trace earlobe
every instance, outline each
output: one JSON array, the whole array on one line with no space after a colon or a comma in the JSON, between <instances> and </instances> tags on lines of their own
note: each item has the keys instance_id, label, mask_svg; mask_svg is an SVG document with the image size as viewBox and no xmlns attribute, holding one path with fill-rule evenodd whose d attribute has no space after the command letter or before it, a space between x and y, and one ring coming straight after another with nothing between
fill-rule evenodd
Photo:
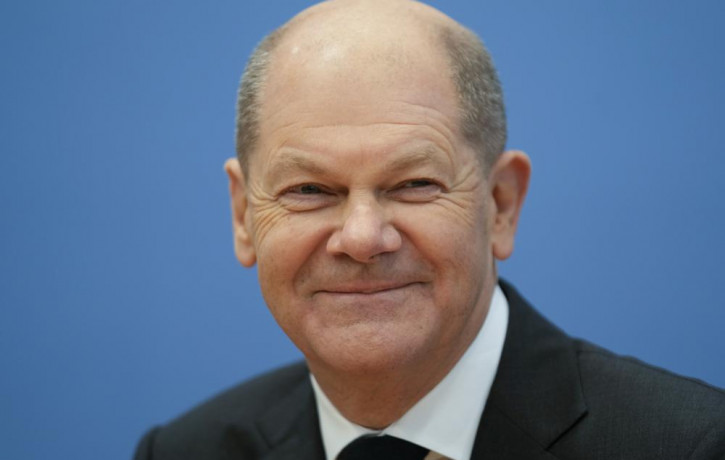
<instances>
[{"instance_id":1,"label":"earlobe","mask_svg":"<svg viewBox=\"0 0 725 460\"><path fill-rule=\"evenodd\" d=\"M528 187L531 169L530 158L522 151L507 151L502 154L494 165L489 176L490 184L490 190L493 206L490 228L492 252L495 258L502 260L509 258L513 251L515 235L519 217L523 203Z\"/></svg>"},{"instance_id":2,"label":"earlobe","mask_svg":"<svg viewBox=\"0 0 725 460\"><path fill-rule=\"evenodd\" d=\"M246 267L252 267L256 262L256 253L253 242L253 238L250 219L248 212L248 201L246 193L246 181L239 162L236 158L230 158L225 162L224 167L229 179L229 185L235 254L242 265Z\"/></svg>"}]
</instances>

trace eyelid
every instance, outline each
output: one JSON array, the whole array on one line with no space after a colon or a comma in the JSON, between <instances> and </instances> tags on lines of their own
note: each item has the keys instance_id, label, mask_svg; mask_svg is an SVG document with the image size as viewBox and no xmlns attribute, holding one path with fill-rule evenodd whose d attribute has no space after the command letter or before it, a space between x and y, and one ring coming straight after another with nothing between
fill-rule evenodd
<instances>
[{"instance_id":1,"label":"eyelid","mask_svg":"<svg viewBox=\"0 0 725 460\"><path fill-rule=\"evenodd\" d=\"M317 183L311 182L305 182L283 188L277 196L282 196L291 193L302 195L314 195L318 193L304 193L300 190L305 187L314 187L318 189L320 194L330 194L332 193L329 188Z\"/></svg>"},{"instance_id":2,"label":"eyelid","mask_svg":"<svg viewBox=\"0 0 725 460\"><path fill-rule=\"evenodd\" d=\"M410 180L405 182L403 185L405 187L410 186L415 183L420 183L417 185L437 185L434 181L427 179L413 179L415 180Z\"/></svg>"},{"instance_id":3,"label":"eyelid","mask_svg":"<svg viewBox=\"0 0 725 460\"><path fill-rule=\"evenodd\" d=\"M441 191L447 191L446 187L439 181L431 178L425 177L421 177L419 178L409 179L402 182L397 185L394 189L401 189L422 188L430 186L434 186L440 188ZM416 182L421 182L427 184L422 184L416 187L413 187L410 185Z\"/></svg>"},{"instance_id":4,"label":"eyelid","mask_svg":"<svg viewBox=\"0 0 725 460\"><path fill-rule=\"evenodd\" d=\"M396 201L415 203L424 203L432 201L438 198L442 194L447 192L446 187L439 181L425 177L409 179L399 183L386 193L392 199ZM421 184L416 185L417 181Z\"/></svg>"},{"instance_id":5,"label":"eyelid","mask_svg":"<svg viewBox=\"0 0 725 460\"><path fill-rule=\"evenodd\" d=\"M317 183L311 182L305 182L283 188L276 196L281 206L291 212L306 212L326 208L336 203L338 199L335 192L329 188ZM316 188L318 190L311 193L303 193L301 189L308 186Z\"/></svg>"}]
</instances>

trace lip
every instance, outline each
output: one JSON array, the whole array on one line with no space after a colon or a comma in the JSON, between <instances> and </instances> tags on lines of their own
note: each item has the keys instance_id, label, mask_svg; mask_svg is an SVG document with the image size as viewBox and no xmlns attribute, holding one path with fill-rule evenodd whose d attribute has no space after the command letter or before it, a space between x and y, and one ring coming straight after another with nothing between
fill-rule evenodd
<instances>
[{"instance_id":1,"label":"lip","mask_svg":"<svg viewBox=\"0 0 725 460\"><path fill-rule=\"evenodd\" d=\"M419 283L415 282L395 283L385 282L379 282L377 283L358 283L342 285L323 289L316 291L320 293L338 295L368 295L388 292L406 288Z\"/></svg>"}]
</instances>

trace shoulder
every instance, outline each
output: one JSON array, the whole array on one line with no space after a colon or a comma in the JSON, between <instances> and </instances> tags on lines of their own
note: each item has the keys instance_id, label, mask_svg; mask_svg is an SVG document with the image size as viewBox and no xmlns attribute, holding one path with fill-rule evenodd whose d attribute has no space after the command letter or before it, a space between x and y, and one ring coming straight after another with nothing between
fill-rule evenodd
<instances>
[{"instance_id":1,"label":"shoulder","mask_svg":"<svg viewBox=\"0 0 725 460\"><path fill-rule=\"evenodd\" d=\"M501 282L510 305L509 328L492 394L496 397L497 408L507 415L521 429L559 458L645 458L676 459L725 458L725 392L698 380L681 376L630 357L618 355L586 341L571 337L542 317L511 285Z\"/></svg>"},{"instance_id":2,"label":"shoulder","mask_svg":"<svg viewBox=\"0 0 725 460\"><path fill-rule=\"evenodd\" d=\"M572 339L578 356L583 385L588 388L591 395L615 394L626 388L631 392L626 397L631 400L633 390L642 398L666 403L668 407L686 402L693 403L700 400L717 405L725 404L725 391L697 379L682 376L661 368L651 365L632 357L619 355L583 340Z\"/></svg>"},{"instance_id":3,"label":"shoulder","mask_svg":"<svg viewBox=\"0 0 725 460\"><path fill-rule=\"evenodd\" d=\"M197 406L170 423L167 428L190 427L196 429L208 424L231 422L238 424L253 422L274 403L279 401L281 395L286 395L294 388L307 381L309 377L306 365L300 362L262 374L250 380L237 385L217 395Z\"/></svg>"},{"instance_id":4,"label":"shoulder","mask_svg":"<svg viewBox=\"0 0 725 460\"><path fill-rule=\"evenodd\" d=\"M643 452L656 452L659 458L725 458L725 391L695 379L681 376L631 357L621 356L582 340L572 339L572 343L578 358L582 392L588 410L579 424L560 440L560 445L577 445L590 453L603 452L624 452L631 458L635 458Z\"/></svg>"},{"instance_id":5,"label":"shoulder","mask_svg":"<svg viewBox=\"0 0 725 460\"><path fill-rule=\"evenodd\" d=\"M635 358L619 355L582 340L573 340L579 360L580 374L588 405L608 407L608 412L619 411L630 413L638 418L668 417L690 426L702 425L712 418L725 419L725 391L693 378L685 377L643 362ZM623 404L611 404L618 401Z\"/></svg>"},{"instance_id":6,"label":"shoulder","mask_svg":"<svg viewBox=\"0 0 725 460\"><path fill-rule=\"evenodd\" d=\"M306 394L305 390L309 384L309 373L305 364L300 362L266 373L235 386L211 398L164 425L151 430L139 444L135 459L186 458L192 459L219 458L219 451L238 450L244 455L240 458L252 457L256 452L266 447L257 427L257 421L282 400L287 399L296 392Z\"/></svg>"}]
</instances>

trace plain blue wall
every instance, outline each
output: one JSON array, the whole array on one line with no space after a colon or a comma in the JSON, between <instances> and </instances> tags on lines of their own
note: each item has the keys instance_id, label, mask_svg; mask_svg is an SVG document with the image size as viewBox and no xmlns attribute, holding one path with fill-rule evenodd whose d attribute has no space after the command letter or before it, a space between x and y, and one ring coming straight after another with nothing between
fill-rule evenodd
<instances>
[{"instance_id":1,"label":"plain blue wall","mask_svg":"<svg viewBox=\"0 0 725 460\"><path fill-rule=\"evenodd\" d=\"M264 308L253 271L240 268L233 257L223 161L233 154L234 91L245 59L260 37L309 3L301 1L245 1L32 0L0 4L0 146L0 459L127 459L143 430L166 420L213 393L257 372L299 357ZM501 269L542 311L569 332L673 370L725 387L724 215L725 57L724 6L718 1L611 0L574 2L441 0L432 3L480 33L493 52L507 94L511 146L529 151L535 170L515 255Z\"/></svg>"}]
</instances>

